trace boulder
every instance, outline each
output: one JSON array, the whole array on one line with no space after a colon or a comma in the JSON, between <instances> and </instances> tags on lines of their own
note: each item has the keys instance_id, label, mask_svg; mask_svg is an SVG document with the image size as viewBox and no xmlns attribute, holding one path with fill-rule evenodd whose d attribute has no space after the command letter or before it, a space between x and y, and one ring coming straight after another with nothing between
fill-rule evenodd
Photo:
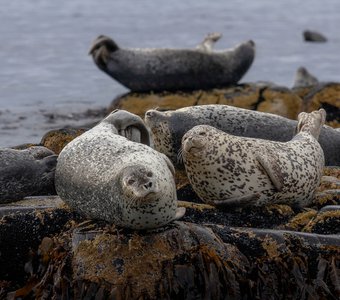
<instances>
[{"instance_id":1,"label":"boulder","mask_svg":"<svg viewBox=\"0 0 340 300\"><path fill-rule=\"evenodd\" d=\"M316 31L306 30L303 33L304 40L308 42L326 42L327 40L327 38L322 34Z\"/></svg>"}]
</instances>

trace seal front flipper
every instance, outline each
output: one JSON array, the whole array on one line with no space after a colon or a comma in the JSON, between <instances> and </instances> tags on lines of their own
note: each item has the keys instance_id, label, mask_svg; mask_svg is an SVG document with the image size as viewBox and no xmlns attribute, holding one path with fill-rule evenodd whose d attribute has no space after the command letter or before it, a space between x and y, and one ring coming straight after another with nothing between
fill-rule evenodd
<instances>
[{"instance_id":1,"label":"seal front flipper","mask_svg":"<svg viewBox=\"0 0 340 300\"><path fill-rule=\"evenodd\" d=\"M278 161L278 157L275 153L267 151L266 153L257 153L255 157L266 173L277 190L278 192L282 191L284 183L284 177L282 173L281 169L277 162Z\"/></svg>"},{"instance_id":2,"label":"seal front flipper","mask_svg":"<svg viewBox=\"0 0 340 300\"><path fill-rule=\"evenodd\" d=\"M244 207L253 204L258 201L261 195L259 194L248 194L246 195L233 197L225 200L214 200L210 201L214 206L222 208L231 207Z\"/></svg>"}]
</instances>

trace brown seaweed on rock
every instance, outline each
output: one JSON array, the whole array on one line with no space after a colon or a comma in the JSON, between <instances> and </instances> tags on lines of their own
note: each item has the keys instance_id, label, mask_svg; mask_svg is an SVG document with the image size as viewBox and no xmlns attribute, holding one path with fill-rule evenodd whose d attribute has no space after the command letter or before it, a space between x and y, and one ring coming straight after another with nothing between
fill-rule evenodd
<instances>
[{"instance_id":1,"label":"brown seaweed on rock","mask_svg":"<svg viewBox=\"0 0 340 300\"><path fill-rule=\"evenodd\" d=\"M86 228L77 227L55 237L47 255L40 251L39 262L35 274L35 286L30 288L28 295L32 298L47 297L85 299L285 299L297 299L318 298L337 299L339 292L337 286L340 263L340 242L339 237L283 231L233 228L216 225L199 226L191 223L177 222L159 230L140 233L119 229L103 224L91 224ZM28 292L30 286L26 286Z\"/></svg>"}]
</instances>

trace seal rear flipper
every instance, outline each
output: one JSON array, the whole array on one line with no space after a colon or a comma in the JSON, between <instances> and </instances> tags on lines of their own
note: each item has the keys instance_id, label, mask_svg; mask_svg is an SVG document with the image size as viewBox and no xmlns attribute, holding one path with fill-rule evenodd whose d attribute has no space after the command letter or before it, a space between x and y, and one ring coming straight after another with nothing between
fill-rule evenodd
<instances>
[{"instance_id":1,"label":"seal rear flipper","mask_svg":"<svg viewBox=\"0 0 340 300\"><path fill-rule=\"evenodd\" d=\"M140 142L149 146L150 146L150 136L148 131L142 119L142 118L127 111L123 110L116 109L107 117L103 121L108 122L115 127L119 135L123 136L135 142ZM135 129L139 130L140 134L140 138L136 141L132 139L136 138L132 131Z\"/></svg>"},{"instance_id":2,"label":"seal rear flipper","mask_svg":"<svg viewBox=\"0 0 340 300\"><path fill-rule=\"evenodd\" d=\"M256 156L257 160L265 171L268 176L275 187L279 192L282 191L284 184L284 177L282 173L281 169L277 162L279 158L278 157L275 153L271 152L269 152L262 154L258 153Z\"/></svg>"},{"instance_id":3,"label":"seal rear flipper","mask_svg":"<svg viewBox=\"0 0 340 300\"><path fill-rule=\"evenodd\" d=\"M248 195L238 196L234 197L223 200L216 200L210 201L214 206L222 208L231 207L245 207L256 203L259 199L261 195L259 194L246 194Z\"/></svg>"}]
</instances>

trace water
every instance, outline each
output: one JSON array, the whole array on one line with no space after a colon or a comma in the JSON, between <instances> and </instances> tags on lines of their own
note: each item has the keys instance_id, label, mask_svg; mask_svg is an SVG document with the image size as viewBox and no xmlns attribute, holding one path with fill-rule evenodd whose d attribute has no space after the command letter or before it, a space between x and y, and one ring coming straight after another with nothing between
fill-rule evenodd
<instances>
[{"instance_id":1,"label":"water","mask_svg":"<svg viewBox=\"0 0 340 300\"><path fill-rule=\"evenodd\" d=\"M254 1L244 0L189 0L156 1L146 0L137 1L127 0L71 0L48 1L44 0L10 0L0 6L0 34L1 38L0 51L0 146L9 146L29 142L38 142L43 134L49 129L77 123L70 118L47 122L46 113L70 114L107 106L115 96L128 91L97 68L87 53L92 41L100 34L108 35L123 47L195 47L207 33L216 31L223 33L223 37L216 46L218 49L229 48L242 41L252 39L256 42L257 52L253 65L242 81L272 81L278 84L291 86L296 69L300 66L304 66L322 81L340 81L340 73L338 24L340 20L340 1L336 0L281 1L263 0ZM301 37L304 29L318 30L329 38L329 42L323 44L305 43Z\"/></svg>"}]
</instances>

